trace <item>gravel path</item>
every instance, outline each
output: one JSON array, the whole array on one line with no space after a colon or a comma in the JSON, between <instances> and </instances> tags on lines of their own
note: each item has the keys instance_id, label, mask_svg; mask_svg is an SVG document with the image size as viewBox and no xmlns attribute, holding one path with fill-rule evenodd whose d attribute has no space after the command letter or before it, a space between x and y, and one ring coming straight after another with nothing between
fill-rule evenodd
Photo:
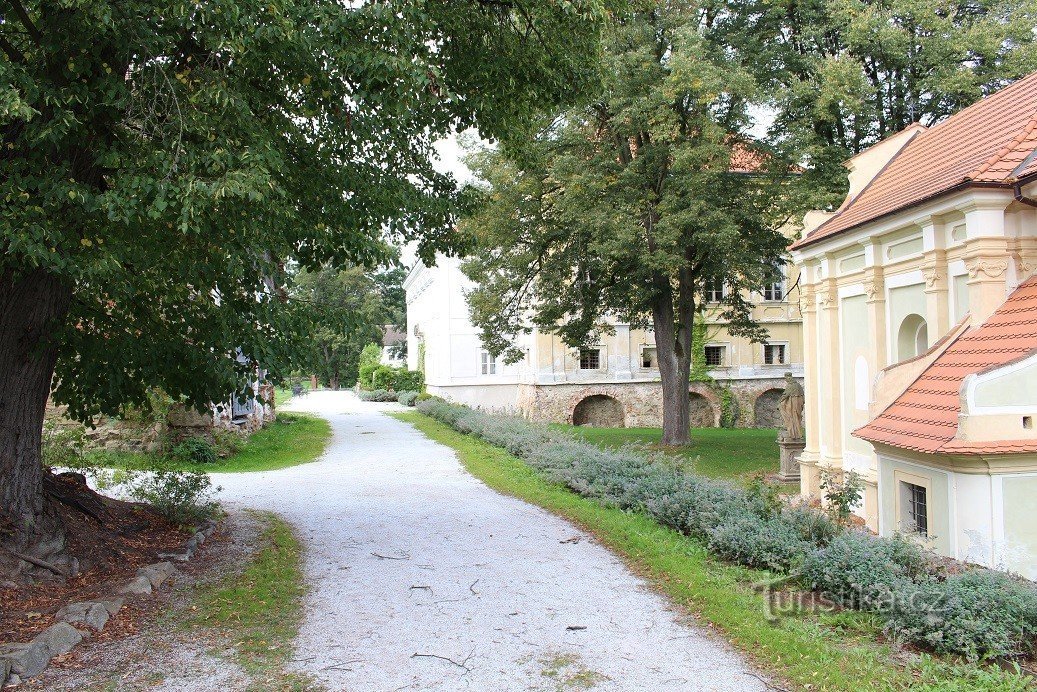
<instances>
[{"instance_id":1,"label":"gravel path","mask_svg":"<svg viewBox=\"0 0 1037 692\"><path fill-rule=\"evenodd\" d=\"M748 663L717 638L686 622L617 558L571 524L524 502L497 494L465 472L451 449L430 441L408 425L378 412L389 407L359 402L349 393L311 393L291 407L324 415L333 425L334 438L326 454L319 462L274 472L219 475L224 500L277 512L296 527L306 548L305 569L311 588L294 664L334 690L568 690L744 690L767 689Z\"/></svg>"}]
</instances>

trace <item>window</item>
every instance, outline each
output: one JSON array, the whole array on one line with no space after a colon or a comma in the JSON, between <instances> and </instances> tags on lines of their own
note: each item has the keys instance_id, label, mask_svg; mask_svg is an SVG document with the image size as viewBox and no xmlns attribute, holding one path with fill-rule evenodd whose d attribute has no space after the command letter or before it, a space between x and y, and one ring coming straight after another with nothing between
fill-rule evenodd
<instances>
[{"instance_id":1,"label":"window","mask_svg":"<svg viewBox=\"0 0 1037 692\"><path fill-rule=\"evenodd\" d=\"M928 520L927 487L901 480L901 509L902 513L901 526L903 530L923 536L928 537Z\"/></svg>"},{"instance_id":2,"label":"window","mask_svg":"<svg viewBox=\"0 0 1037 692\"><path fill-rule=\"evenodd\" d=\"M707 345L705 348L705 363L707 367L722 367L725 363L725 347L716 345Z\"/></svg>"},{"instance_id":3,"label":"window","mask_svg":"<svg viewBox=\"0 0 1037 692\"><path fill-rule=\"evenodd\" d=\"M600 349L580 349L580 370L596 370L600 369Z\"/></svg>"},{"instance_id":4,"label":"window","mask_svg":"<svg viewBox=\"0 0 1037 692\"><path fill-rule=\"evenodd\" d=\"M705 283L704 298L705 301L714 303L722 301L726 294L726 287L722 279L710 279Z\"/></svg>"},{"instance_id":5,"label":"window","mask_svg":"<svg viewBox=\"0 0 1037 692\"><path fill-rule=\"evenodd\" d=\"M765 364L770 365L787 364L786 356L787 348L786 344L764 344L764 360Z\"/></svg>"},{"instance_id":6,"label":"window","mask_svg":"<svg viewBox=\"0 0 1037 692\"><path fill-rule=\"evenodd\" d=\"M782 301L785 296L785 287L784 280L778 280L776 282L765 284L763 291L763 297L765 301Z\"/></svg>"},{"instance_id":7,"label":"window","mask_svg":"<svg viewBox=\"0 0 1037 692\"><path fill-rule=\"evenodd\" d=\"M646 347L642 347L641 356L641 367L645 369L653 369L658 367L658 362L657 349L654 347Z\"/></svg>"},{"instance_id":8,"label":"window","mask_svg":"<svg viewBox=\"0 0 1037 692\"><path fill-rule=\"evenodd\" d=\"M496 374L496 360L494 356L488 352L484 351L481 354L481 374L486 375L492 375Z\"/></svg>"}]
</instances>

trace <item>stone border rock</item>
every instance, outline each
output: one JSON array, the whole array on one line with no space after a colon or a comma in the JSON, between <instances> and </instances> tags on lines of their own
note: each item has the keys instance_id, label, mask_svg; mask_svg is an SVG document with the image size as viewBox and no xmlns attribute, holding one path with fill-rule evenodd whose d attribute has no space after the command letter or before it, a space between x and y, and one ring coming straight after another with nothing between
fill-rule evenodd
<instances>
[{"instance_id":1,"label":"stone border rock","mask_svg":"<svg viewBox=\"0 0 1037 692\"><path fill-rule=\"evenodd\" d=\"M92 632L102 630L110 618L122 608L126 595L149 595L169 578L176 571L173 563L167 560L140 568L134 578L114 590L114 595L108 598L71 603L61 608L55 615L56 622L27 643L0 644L0 687L18 686L23 680L40 674L54 657L68 653ZM201 544L215 531L218 522L208 519L198 531L188 540L182 553L160 554L159 557L170 557L182 563L192 558Z\"/></svg>"}]
</instances>

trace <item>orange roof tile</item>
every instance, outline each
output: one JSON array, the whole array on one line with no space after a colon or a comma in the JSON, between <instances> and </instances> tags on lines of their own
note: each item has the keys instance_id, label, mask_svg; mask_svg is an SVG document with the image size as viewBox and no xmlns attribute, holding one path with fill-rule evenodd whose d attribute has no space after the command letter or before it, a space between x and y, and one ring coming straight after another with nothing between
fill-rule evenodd
<instances>
[{"instance_id":1,"label":"orange roof tile","mask_svg":"<svg viewBox=\"0 0 1037 692\"><path fill-rule=\"evenodd\" d=\"M1037 440L971 441L956 438L960 411L960 391L965 378L969 375L997 368L1037 352L1037 276L1022 284L983 325L965 331L927 368L911 386L881 414L867 425L855 431L854 435L866 440L920 452L970 455L1028 453L1037 452Z\"/></svg>"},{"instance_id":2,"label":"orange roof tile","mask_svg":"<svg viewBox=\"0 0 1037 692\"><path fill-rule=\"evenodd\" d=\"M936 125L915 135L856 197L846 204L833 216L791 247L799 248L967 185L1009 186L1022 177L1037 173L1037 159L1033 155L1037 147L1037 72L966 108Z\"/></svg>"}]
</instances>

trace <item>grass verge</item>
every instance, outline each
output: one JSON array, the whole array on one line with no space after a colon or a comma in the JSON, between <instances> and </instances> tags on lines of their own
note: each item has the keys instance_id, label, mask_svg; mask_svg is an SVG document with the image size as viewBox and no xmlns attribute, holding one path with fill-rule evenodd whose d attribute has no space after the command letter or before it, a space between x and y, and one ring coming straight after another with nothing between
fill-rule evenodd
<instances>
[{"instance_id":1,"label":"grass verge","mask_svg":"<svg viewBox=\"0 0 1037 692\"><path fill-rule=\"evenodd\" d=\"M662 451L675 460L678 466L688 471L713 478L736 478L749 476L758 473L774 473L778 471L780 451L776 441L778 431L770 429L695 428L691 430L691 446L677 448L660 446L662 428L604 428L578 427L557 424L550 427L569 432L579 439L608 448L618 448L628 444L640 444Z\"/></svg>"},{"instance_id":2,"label":"grass verge","mask_svg":"<svg viewBox=\"0 0 1037 692\"><path fill-rule=\"evenodd\" d=\"M325 419L310 415L295 413L280 413L274 422L251 435L233 454L212 464L198 467L189 463L173 464L185 470L194 470L198 468L207 472L250 472L276 470L314 461L323 453L331 437L331 426ZM89 464L103 467L146 470L152 467L150 455L143 453L108 451L92 451L85 454Z\"/></svg>"},{"instance_id":3,"label":"grass verge","mask_svg":"<svg viewBox=\"0 0 1037 692\"><path fill-rule=\"evenodd\" d=\"M234 658L253 681L249 689L260 690L309 690L315 688L307 678L283 670L293 651L292 644L297 635L303 616L304 581L301 566L301 547L288 524L273 514L263 512L262 517L266 527L261 537L261 548L241 573L227 576L222 581L199 590L186 626L214 629L225 641L233 643Z\"/></svg>"},{"instance_id":4,"label":"grass verge","mask_svg":"<svg viewBox=\"0 0 1037 692\"><path fill-rule=\"evenodd\" d=\"M913 656L900 653L882 639L878 626L868 614L852 611L830 613L792 612L776 620L767 618L763 596L753 590L752 585L774 577L769 573L726 564L713 559L698 541L661 526L645 516L600 505L541 478L531 467L502 449L456 431L415 411L389 414L413 425L431 439L453 448L468 471L495 490L538 505L580 525L621 557L660 591L710 625L763 668L797 688L813 690L911 689L930 690L1031 690L1032 679L996 668L953 662L926 655Z\"/></svg>"}]
</instances>

